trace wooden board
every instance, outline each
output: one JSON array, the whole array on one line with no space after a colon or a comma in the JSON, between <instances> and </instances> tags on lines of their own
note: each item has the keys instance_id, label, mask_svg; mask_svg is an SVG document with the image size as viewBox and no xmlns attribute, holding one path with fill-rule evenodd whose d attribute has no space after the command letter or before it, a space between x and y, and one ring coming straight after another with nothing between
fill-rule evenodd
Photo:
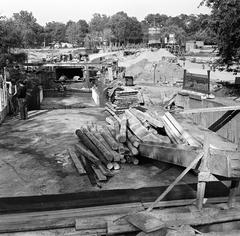
<instances>
[{"instance_id":1,"label":"wooden board","mask_svg":"<svg viewBox=\"0 0 240 236\"><path fill-rule=\"evenodd\" d=\"M223 106L221 107L216 107L206 108L190 109L185 109L185 110L180 112L180 114L198 113L209 112L227 111L232 110L239 110L240 108L240 106Z\"/></svg>"},{"instance_id":2,"label":"wooden board","mask_svg":"<svg viewBox=\"0 0 240 236\"><path fill-rule=\"evenodd\" d=\"M140 212L142 213L134 213L127 216L127 220L132 224L146 233L147 233L158 230L165 227L165 223L155 217L150 213L144 212Z\"/></svg>"},{"instance_id":3,"label":"wooden board","mask_svg":"<svg viewBox=\"0 0 240 236\"><path fill-rule=\"evenodd\" d=\"M72 159L74 163L76 168L78 171L80 175L86 175L86 172L81 162L77 156L74 150L72 149L74 148L68 148L68 150L69 154Z\"/></svg>"},{"instance_id":4,"label":"wooden board","mask_svg":"<svg viewBox=\"0 0 240 236\"><path fill-rule=\"evenodd\" d=\"M165 227L163 228L159 230L158 230L148 233L143 232L143 231L136 235L139 236L163 236L167 234L167 228Z\"/></svg>"},{"instance_id":5,"label":"wooden board","mask_svg":"<svg viewBox=\"0 0 240 236\"><path fill-rule=\"evenodd\" d=\"M76 219L75 229L78 231L81 230L99 229L106 229L107 227L107 221L105 219L99 218L86 218L88 219L83 220L85 219Z\"/></svg>"}]
</instances>

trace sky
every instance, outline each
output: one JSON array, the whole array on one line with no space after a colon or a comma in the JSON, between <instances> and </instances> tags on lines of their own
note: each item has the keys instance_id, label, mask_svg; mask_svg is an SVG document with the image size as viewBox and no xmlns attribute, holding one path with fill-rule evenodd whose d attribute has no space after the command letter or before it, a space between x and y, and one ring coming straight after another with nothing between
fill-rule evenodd
<instances>
[{"instance_id":1,"label":"sky","mask_svg":"<svg viewBox=\"0 0 240 236\"><path fill-rule=\"evenodd\" d=\"M94 13L106 14L107 16L111 16L120 11L124 11L130 17L135 17L141 22L144 18L144 17L151 13L154 14L158 13L161 14L165 14L169 16L176 16L182 14L198 14L202 13L206 14L210 14L210 9L204 6L198 7L201 0L63 0L1 0L0 7L0 16L12 17L13 13L18 13L22 10L32 12L33 15L37 20L40 25L45 26L47 22L53 22L51 21L66 23L70 20L76 22L81 19L82 20L90 21Z\"/></svg>"}]
</instances>

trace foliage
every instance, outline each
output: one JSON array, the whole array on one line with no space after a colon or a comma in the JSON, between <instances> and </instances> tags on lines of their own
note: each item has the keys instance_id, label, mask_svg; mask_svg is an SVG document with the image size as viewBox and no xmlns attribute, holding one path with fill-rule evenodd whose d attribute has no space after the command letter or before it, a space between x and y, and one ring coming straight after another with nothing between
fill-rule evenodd
<instances>
[{"instance_id":1,"label":"foliage","mask_svg":"<svg viewBox=\"0 0 240 236\"><path fill-rule=\"evenodd\" d=\"M66 25L63 23L53 21L46 24L44 31L45 40L47 44L55 42L65 42L66 40Z\"/></svg>"},{"instance_id":2,"label":"foliage","mask_svg":"<svg viewBox=\"0 0 240 236\"><path fill-rule=\"evenodd\" d=\"M78 22L70 24L66 30L67 37L68 41L72 43L74 45L83 46L84 39L89 31L89 27L86 21L84 20L79 20Z\"/></svg>"},{"instance_id":3,"label":"foliage","mask_svg":"<svg viewBox=\"0 0 240 236\"><path fill-rule=\"evenodd\" d=\"M210 26L212 31L216 34L216 42L218 47L219 53L222 59L222 62L229 65L233 63L235 60L239 61L240 55L240 0L202 0L201 5L205 4L212 9L211 16Z\"/></svg>"}]
</instances>

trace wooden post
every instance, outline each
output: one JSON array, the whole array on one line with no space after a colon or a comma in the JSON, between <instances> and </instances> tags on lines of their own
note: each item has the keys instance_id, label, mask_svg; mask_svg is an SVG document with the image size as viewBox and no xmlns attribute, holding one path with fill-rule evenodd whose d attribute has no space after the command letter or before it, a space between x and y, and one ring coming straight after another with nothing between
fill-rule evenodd
<instances>
[{"instance_id":1,"label":"wooden post","mask_svg":"<svg viewBox=\"0 0 240 236\"><path fill-rule=\"evenodd\" d=\"M210 70L207 71L208 81L208 94L210 94Z\"/></svg>"},{"instance_id":2,"label":"wooden post","mask_svg":"<svg viewBox=\"0 0 240 236\"><path fill-rule=\"evenodd\" d=\"M202 180L200 176L200 173L209 172L209 148L210 144L209 141L209 137L207 134L204 136L204 140L205 140L203 148L204 154L200 168L200 172L198 176L197 194L196 205L197 208L200 209L203 207L203 201L205 193L206 183L206 181Z\"/></svg>"},{"instance_id":3,"label":"wooden post","mask_svg":"<svg viewBox=\"0 0 240 236\"><path fill-rule=\"evenodd\" d=\"M239 180L235 180L231 182L230 193L229 192L228 206L229 208L233 208L235 205L236 199L236 195L238 191L239 184ZM239 137L237 151L238 151L240 155L240 139Z\"/></svg>"}]
</instances>

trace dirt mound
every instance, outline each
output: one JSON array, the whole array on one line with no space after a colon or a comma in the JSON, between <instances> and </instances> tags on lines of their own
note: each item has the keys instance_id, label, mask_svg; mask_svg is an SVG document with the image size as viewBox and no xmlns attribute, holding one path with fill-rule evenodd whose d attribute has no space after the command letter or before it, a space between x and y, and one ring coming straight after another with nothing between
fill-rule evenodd
<instances>
[{"instance_id":1,"label":"dirt mound","mask_svg":"<svg viewBox=\"0 0 240 236\"><path fill-rule=\"evenodd\" d=\"M177 58L172 54L167 51L168 50L162 49L160 49L156 51L143 51L139 54L136 55L138 56L130 56L126 58L121 58L119 64L121 66L123 66L128 67L141 61L145 59L149 61L150 62L156 62L160 61L165 58L166 59L170 59Z\"/></svg>"},{"instance_id":2,"label":"dirt mound","mask_svg":"<svg viewBox=\"0 0 240 236\"><path fill-rule=\"evenodd\" d=\"M183 78L183 68L177 64L166 61L158 61L155 71L155 82L165 84L175 84L177 80L182 80ZM154 68L153 63L147 60L148 59L144 59L140 61L133 65L132 65L126 69L126 76L133 76L135 81L153 81L154 79Z\"/></svg>"}]
</instances>

